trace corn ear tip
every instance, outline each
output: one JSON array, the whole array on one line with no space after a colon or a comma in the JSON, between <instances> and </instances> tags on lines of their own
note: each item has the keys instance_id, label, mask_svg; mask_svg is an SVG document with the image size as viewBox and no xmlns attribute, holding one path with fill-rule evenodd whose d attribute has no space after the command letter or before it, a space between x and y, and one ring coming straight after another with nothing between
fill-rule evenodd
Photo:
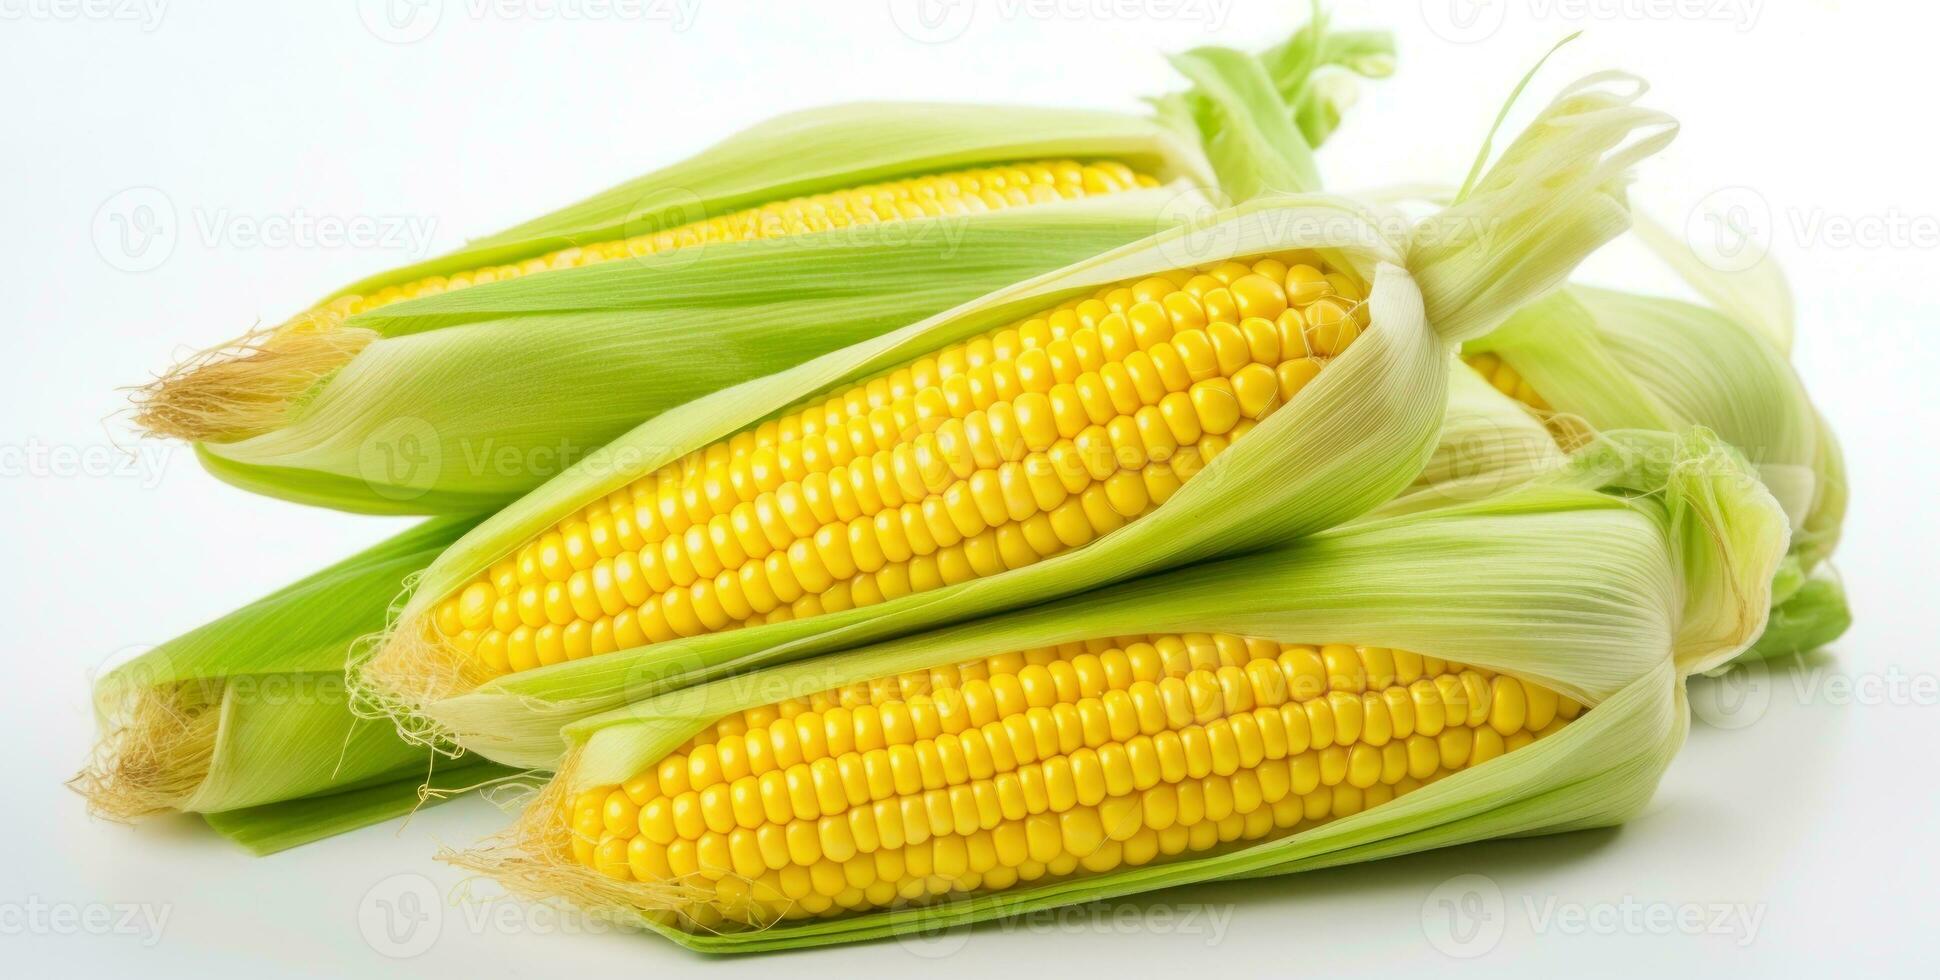
<instances>
[{"instance_id":1,"label":"corn ear tip","mask_svg":"<svg viewBox=\"0 0 1940 980\"><path fill-rule=\"evenodd\" d=\"M415 591L417 576L411 577L393 608L391 621L384 631L362 637L353 643L344 669L350 713L366 720L392 723L401 739L454 759L463 753L454 733L425 714L423 707L474 688L484 681L474 665L444 644L433 642L429 616L411 611L407 601Z\"/></svg>"},{"instance_id":2,"label":"corn ear tip","mask_svg":"<svg viewBox=\"0 0 1940 980\"><path fill-rule=\"evenodd\" d=\"M682 882L644 882L612 878L573 860L570 818L573 787L583 749L575 748L563 759L556 773L534 792L516 820L505 830L466 849L443 848L437 856L438 861L492 879L512 895L531 901L563 902L587 913L619 923L690 932L718 930L679 914L678 909L699 899L694 887Z\"/></svg>"},{"instance_id":3,"label":"corn ear tip","mask_svg":"<svg viewBox=\"0 0 1940 980\"><path fill-rule=\"evenodd\" d=\"M345 326L343 315L330 311L312 311L278 327L255 330L182 359L147 384L129 389L135 425L146 434L194 442L233 441L279 427L313 390L379 337L373 329Z\"/></svg>"},{"instance_id":4,"label":"corn ear tip","mask_svg":"<svg viewBox=\"0 0 1940 980\"><path fill-rule=\"evenodd\" d=\"M102 716L101 733L84 767L65 784L86 799L89 812L94 816L121 823L181 810L208 776L213 761L221 713L219 692L212 697L204 685L195 681L169 684L134 686L118 692L98 693L96 702Z\"/></svg>"}]
</instances>

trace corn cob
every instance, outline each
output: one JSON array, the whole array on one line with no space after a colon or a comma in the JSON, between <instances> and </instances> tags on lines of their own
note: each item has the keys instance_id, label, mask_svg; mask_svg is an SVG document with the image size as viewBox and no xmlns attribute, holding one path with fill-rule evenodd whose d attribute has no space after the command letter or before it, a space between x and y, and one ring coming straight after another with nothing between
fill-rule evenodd
<instances>
[{"instance_id":1,"label":"corn cob","mask_svg":"<svg viewBox=\"0 0 1940 980\"><path fill-rule=\"evenodd\" d=\"M437 607L437 638L472 656L487 677L683 637L875 604L1027 565L1083 545L1160 505L1209 461L1295 395L1370 323L1363 284L1314 253L1287 254L1119 284L883 373L662 467L542 533Z\"/></svg>"},{"instance_id":2,"label":"corn cob","mask_svg":"<svg viewBox=\"0 0 1940 980\"><path fill-rule=\"evenodd\" d=\"M1167 233L993 295L937 318L664 414L489 520L429 568L392 631L353 672L368 708L397 713L414 736L455 741L507 764L542 766L556 760L559 722L707 676L993 612L1212 555L1256 549L1349 520L1404 488L1431 451L1447 384L1446 339L1473 335L1562 279L1581 252L1623 229L1622 170L1671 138L1668 117L1631 107L1598 76L1558 98L1463 202L1398 242L1355 203L1311 197L1239 207L1208 228ZM1517 235L1476 235L1473 231L1515 225Z\"/></svg>"},{"instance_id":3,"label":"corn cob","mask_svg":"<svg viewBox=\"0 0 1940 980\"><path fill-rule=\"evenodd\" d=\"M579 793L572 805L572 855L581 866L623 881L691 883L727 918L750 924L886 907L932 895L993 889L1079 872L1100 873L1309 827L1360 812L1558 732L1582 707L1545 686L1405 651L1374 647L1291 645L1219 633L1097 639L1013 653L792 699L731 715L622 785L596 786Z\"/></svg>"},{"instance_id":4,"label":"corn cob","mask_svg":"<svg viewBox=\"0 0 1940 980\"><path fill-rule=\"evenodd\" d=\"M1259 57L1202 50L1176 59L1196 88L1155 100L1151 117L1028 108L900 104L845 106L782 117L731 138L697 156L443 256L354 283L289 321L193 357L137 394L137 422L151 433L192 440L212 473L247 488L312 503L376 512L471 513L496 507L558 472L564 464L670 406L900 326L1027 276L1133 239L1194 209L1200 193L1310 190L1318 183L1308 152L1333 130L1346 97L1336 75L1386 73L1389 43L1384 36L1329 33L1320 19ZM1256 127L1272 132L1271 142L1242 135Z\"/></svg>"},{"instance_id":5,"label":"corn cob","mask_svg":"<svg viewBox=\"0 0 1940 980\"><path fill-rule=\"evenodd\" d=\"M1286 873L1488 837L1611 825L1640 810L1684 734L1682 677L1733 657L1762 627L1770 576L1786 546L1783 514L1734 452L1696 430L1678 438L1630 432L1591 444L1562 470L1492 500L1330 530L1283 550L1196 567L1048 606L674 692L568 726L569 761L504 839L446 858L535 898L565 898L601 914L619 915L710 953L783 949L918 931L1211 878Z\"/></svg>"}]
</instances>

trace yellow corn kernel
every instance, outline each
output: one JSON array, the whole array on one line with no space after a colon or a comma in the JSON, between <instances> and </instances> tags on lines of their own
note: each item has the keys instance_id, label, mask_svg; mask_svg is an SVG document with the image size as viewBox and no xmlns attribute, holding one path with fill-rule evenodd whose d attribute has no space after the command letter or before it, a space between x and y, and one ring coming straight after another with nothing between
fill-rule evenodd
<instances>
[{"instance_id":1,"label":"yellow corn kernel","mask_svg":"<svg viewBox=\"0 0 1940 980\"><path fill-rule=\"evenodd\" d=\"M593 787L569 800L573 860L596 873L676 886L691 917L754 924L954 893L996 890L1044 876L1101 872L1299 829L1360 811L1554 733L1582 708L1535 683L1436 660L1432 678L1407 651L1339 644L1296 646L1226 635L1126 637L1005 654L857 685L729 715L623 785ZM1427 730L1414 724L1419 714L1435 715ZM771 768L750 776L757 755Z\"/></svg>"},{"instance_id":2,"label":"yellow corn kernel","mask_svg":"<svg viewBox=\"0 0 1940 980\"><path fill-rule=\"evenodd\" d=\"M1537 411L1547 412L1552 410L1550 404L1512 367L1493 353L1465 355L1464 360L1469 367L1504 394Z\"/></svg>"}]
</instances>

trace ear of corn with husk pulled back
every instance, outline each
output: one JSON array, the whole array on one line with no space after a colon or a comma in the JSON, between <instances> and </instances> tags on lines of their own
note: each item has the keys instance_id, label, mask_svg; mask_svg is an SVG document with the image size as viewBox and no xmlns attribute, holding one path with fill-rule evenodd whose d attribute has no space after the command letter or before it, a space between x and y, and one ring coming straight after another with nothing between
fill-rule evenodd
<instances>
[{"instance_id":1,"label":"ear of corn with husk pulled back","mask_svg":"<svg viewBox=\"0 0 1940 980\"><path fill-rule=\"evenodd\" d=\"M1675 299L1574 285L1519 310L1498 329L1463 345L1468 362L1497 386L1563 426L1583 424L1595 429L1707 426L1747 455L1792 521L1792 547L1773 591L1781 608L1803 589L1798 605L1773 617L1784 627L1749 650L1747 656L1768 656L1817 646L1836 638L1851 621L1838 580L1826 562L1836 547L1846 503L1846 481L1840 447L1787 359L1792 331L1790 293L1774 261L1768 260L1746 273L1722 273L1695 260L1687 246L1647 220L1638 224L1640 240L1669 262L1714 309Z\"/></svg>"},{"instance_id":2,"label":"ear of corn with husk pulled back","mask_svg":"<svg viewBox=\"0 0 1940 980\"><path fill-rule=\"evenodd\" d=\"M352 510L398 513L474 513L498 506L560 472L586 452L671 406L915 321L991 290L1150 233L1195 210L1197 194L1309 191L1318 185L1309 151L1331 132L1349 96L1346 75L1386 73L1391 43L1385 35L1328 31L1318 12L1306 29L1257 56L1204 48L1177 59L1196 87L1156 100L1152 115L1024 107L867 102L796 113L752 127L693 157L443 256L355 282L292 321L187 361L138 395L138 421L151 432L193 440L204 465L221 478L257 492Z\"/></svg>"},{"instance_id":3,"label":"ear of corn with husk pulled back","mask_svg":"<svg viewBox=\"0 0 1940 980\"><path fill-rule=\"evenodd\" d=\"M479 849L445 856L532 899L566 899L711 953L788 949L923 931L1204 880L1294 873L1499 836L1556 832L1619 823L1642 808L1685 733L1684 677L1727 660L1760 632L1787 531L1783 513L1735 452L1705 431L1617 434L1583 449L1564 469L1491 499L1338 528L1271 552L1166 573L1042 607L673 692L568 726L568 761L509 833Z\"/></svg>"},{"instance_id":4,"label":"ear of corn with husk pulled back","mask_svg":"<svg viewBox=\"0 0 1940 980\"><path fill-rule=\"evenodd\" d=\"M86 769L72 783L98 815L125 821L175 811L222 815L217 828L258 850L278 849L410 810L435 761L432 754L399 738L392 726L356 718L348 709L342 669L352 641L382 624L396 587L476 522L445 517L421 525L153 649L115 668L96 683L94 696L102 736ZM503 771L471 760L439 761L433 784L449 788L491 778ZM273 810L278 803L313 797L301 808Z\"/></svg>"},{"instance_id":5,"label":"ear of corn with husk pulled back","mask_svg":"<svg viewBox=\"0 0 1940 980\"><path fill-rule=\"evenodd\" d=\"M447 551L426 573L392 629L352 669L362 703L398 714L404 730L431 741L450 741L507 764L541 766L557 761L560 724L673 686L961 620L1185 563L1283 542L1351 519L1388 499L1412 480L1431 451L1442 416L1450 348L1561 281L1582 255L1623 230L1625 168L1668 142L1675 128L1668 117L1632 104L1644 86L1627 75L1585 78L1552 103L1459 204L1416 226L1349 200L1318 196L1279 198L1242 205L1203 226L1174 230L998 292L949 313L667 412L501 512ZM619 644L610 652L499 676L437 633L457 596L540 543L547 529L678 459L799 403L804 392L829 392L1111 284L1291 249L1306 257L1272 262L1273 274L1319 280L1310 260L1339 270L1338 287L1367 298L1352 320L1327 318L1341 352L1310 378L1300 377L1281 408L1274 393L1246 406L1247 428L1188 478L1110 522L1102 488L1082 516L1100 521L1085 543L1029 563L1008 556L988 574L843 608L833 605L742 629ZM1278 282L1235 288L1288 305ZM1220 392L1244 400L1236 380ZM608 641L627 630L608 623Z\"/></svg>"}]
</instances>

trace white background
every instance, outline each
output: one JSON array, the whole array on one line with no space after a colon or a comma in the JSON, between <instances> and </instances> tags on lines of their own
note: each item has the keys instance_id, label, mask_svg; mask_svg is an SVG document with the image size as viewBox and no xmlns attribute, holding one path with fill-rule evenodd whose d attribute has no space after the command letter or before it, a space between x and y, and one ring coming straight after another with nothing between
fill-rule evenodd
<instances>
[{"instance_id":1,"label":"white background","mask_svg":"<svg viewBox=\"0 0 1940 980\"><path fill-rule=\"evenodd\" d=\"M981 927L959 936L712 963L648 936L584 935L526 907L444 908L409 941L416 958L359 930L360 910L416 887L445 893L462 879L430 855L494 832L506 817L477 799L265 860L251 859L188 818L131 829L90 820L63 786L91 740L86 681L103 660L167 638L403 526L259 500L217 483L176 447L128 439L118 392L187 350L288 315L341 282L421 256L411 248L258 241L249 234L322 220L414 223L437 252L666 162L778 110L864 97L1021 101L1124 109L1176 82L1159 54L1211 42L1258 48L1291 28L1299 4L959 1L928 31L900 3L756 4L400 1L394 30L380 5L0 0L0 441L0 612L8 626L0 677L0 973L193 976L696 972L831 975L900 969L963 977L1011 968L1129 972L1480 968L1494 975L1724 971L1772 976L1874 968L1902 972L1934 956L1936 749L1933 427L1940 199L1934 178L1935 6L1926 3L1718 0L1441 0L1340 4L1338 24L1399 33L1399 75L1374 85L1322 160L1335 188L1458 178L1514 79L1561 34L1586 30L1539 78L1517 121L1576 73L1625 66L1654 80L1652 101L1684 120L1680 141L1640 177L1636 200L1678 228L1705 199L1749 202L1799 294L1798 365L1850 455L1853 506L1840 559L1859 622L1807 667L1763 677L1741 728L1696 727L1647 814L1620 830L1478 846L1281 880L1180 890L1085 916ZM166 919L158 934L74 934L32 912L134 903ZM1659 268L1620 247L1594 260L1585 275L1610 285L1676 291ZM1480 938L1451 946L1444 897L1480 893ZM163 235L135 255L114 236L147 205ZM1697 911L1697 930L1661 917Z\"/></svg>"}]
</instances>

